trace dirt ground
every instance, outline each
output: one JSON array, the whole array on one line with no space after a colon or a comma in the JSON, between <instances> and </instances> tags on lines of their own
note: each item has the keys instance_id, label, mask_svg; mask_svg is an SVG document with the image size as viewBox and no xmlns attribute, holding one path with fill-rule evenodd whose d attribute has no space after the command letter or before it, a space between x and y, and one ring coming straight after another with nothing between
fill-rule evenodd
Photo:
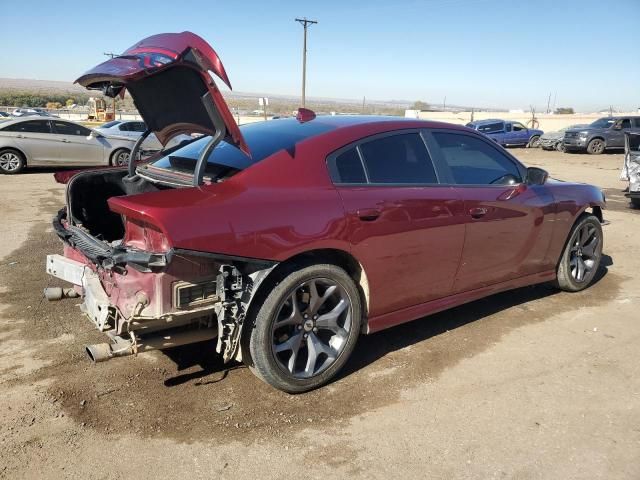
<instances>
[{"instance_id":1,"label":"dirt ground","mask_svg":"<svg viewBox=\"0 0 640 480\"><path fill-rule=\"evenodd\" d=\"M104 340L82 316L74 299L49 304L41 298L44 286L59 284L44 274L44 255L61 251L61 245L50 228L50 218L63 202L63 189L54 183L51 172L32 172L18 176L0 176L0 431L0 478L79 478L88 479L153 478L278 478L295 474L310 478L460 478L639 479L640 473L640 325L638 313L640 257L637 246L640 233L640 211L631 210L620 192L623 184L617 180L622 154L590 156L516 148L513 152L527 164L547 168L555 178L592 182L606 190L610 209L606 211L604 263L595 286L579 294L559 293L546 284L501 294L368 337L362 337L347 370L331 385L304 395L290 396L267 387L239 364L226 369L211 353L212 344L202 344L92 365L84 356L83 345Z\"/></svg>"}]
</instances>

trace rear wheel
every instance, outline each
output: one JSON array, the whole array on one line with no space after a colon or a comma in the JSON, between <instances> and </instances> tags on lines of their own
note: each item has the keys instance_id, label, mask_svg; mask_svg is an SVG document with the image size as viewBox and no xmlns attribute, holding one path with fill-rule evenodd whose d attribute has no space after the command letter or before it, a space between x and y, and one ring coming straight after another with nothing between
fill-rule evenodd
<instances>
[{"instance_id":1,"label":"rear wheel","mask_svg":"<svg viewBox=\"0 0 640 480\"><path fill-rule=\"evenodd\" d=\"M536 135L534 135L529 141L529 142L527 145L528 148L535 148L539 147L540 143L540 136Z\"/></svg>"},{"instance_id":2,"label":"rear wheel","mask_svg":"<svg viewBox=\"0 0 640 480\"><path fill-rule=\"evenodd\" d=\"M7 174L16 174L21 172L26 167L26 162L23 154L17 150L9 149L4 150L0 151L0 172Z\"/></svg>"},{"instance_id":3,"label":"rear wheel","mask_svg":"<svg viewBox=\"0 0 640 480\"><path fill-rule=\"evenodd\" d=\"M605 148L605 144L604 140L598 138L591 140L588 145L587 148L588 153L593 154L601 154L604 152Z\"/></svg>"},{"instance_id":4,"label":"rear wheel","mask_svg":"<svg viewBox=\"0 0 640 480\"><path fill-rule=\"evenodd\" d=\"M590 214L583 214L571 230L568 241L559 263L557 271L557 286L562 290L574 292L587 288L592 282L598 270L602 254L603 242L602 228L598 218Z\"/></svg>"},{"instance_id":5,"label":"rear wheel","mask_svg":"<svg viewBox=\"0 0 640 480\"><path fill-rule=\"evenodd\" d=\"M130 150L122 148L116 150L112 153L110 162L112 166L123 167L128 165Z\"/></svg>"},{"instance_id":6,"label":"rear wheel","mask_svg":"<svg viewBox=\"0 0 640 480\"><path fill-rule=\"evenodd\" d=\"M633 208L640 209L640 198L631 198L630 201Z\"/></svg>"},{"instance_id":7,"label":"rear wheel","mask_svg":"<svg viewBox=\"0 0 640 480\"><path fill-rule=\"evenodd\" d=\"M299 393L316 388L328 382L344 365L355 347L360 331L362 311L359 293L353 281L344 270L334 265L316 264L295 271L287 276L273 288L258 311L249 344L253 365L258 377L276 388L291 393Z\"/></svg>"}]
</instances>

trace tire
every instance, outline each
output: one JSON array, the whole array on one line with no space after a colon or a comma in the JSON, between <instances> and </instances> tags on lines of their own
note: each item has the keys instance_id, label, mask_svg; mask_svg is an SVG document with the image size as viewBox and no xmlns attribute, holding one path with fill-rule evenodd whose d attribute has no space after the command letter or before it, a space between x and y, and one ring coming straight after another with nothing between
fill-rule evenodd
<instances>
[{"instance_id":1,"label":"tire","mask_svg":"<svg viewBox=\"0 0 640 480\"><path fill-rule=\"evenodd\" d=\"M601 261L603 244L603 236L601 224L593 214L583 214L578 219L571 230L564 250L558 264L556 285L562 290L570 292L580 291L588 287L594 279Z\"/></svg>"},{"instance_id":2,"label":"tire","mask_svg":"<svg viewBox=\"0 0 640 480\"><path fill-rule=\"evenodd\" d=\"M17 174L21 172L25 169L26 165L26 161L24 155L17 150L11 149L4 149L0 151L0 172L4 174Z\"/></svg>"},{"instance_id":3,"label":"tire","mask_svg":"<svg viewBox=\"0 0 640 480\"><path fill-rule=\"evenodd\" d=\"M630 202L633 208L638 209L640 209L640 198L630 198Z\"/></svg>"},{"instance_id":4,"label":"tire","mask_svg":"<svg viewBox=\"0 0 640 480\"><path fill-rule=\"evenodd\" d=\"M320 387L332 379L348 360L359 337L362 319L362 310L359 292L354 282L342 268L328 264L315 264L294 270L274 286L258 309L249 341L251 357L256 376L272 386L289 393L300 393ZM298 310L293 309L294 299Z\"/></svg>"},{"instance_id":5,"label":"tire","mask_svg":"<svg viewBox=\"0 0 640 480\"><path fill-rule=\"evenodd\" d=\"M566 151L563 141L558 141L555 146L555 150L556 150L559 152L565 153Z\"/></svg>"},{"instance_id":6,"label":"tire","mask_svg":"<svg viewBox=\"0 0 640 480\"><path fill-rule=\"evenodd\" d=\"M587 152L590 154L598 155L603 153L605 149L605 141L599 138L595 138L590 141L587 147Z\"/></svg>"},{"instance_id":7,"label":"tire","mask_svg":"<svg viewBox=\"0 0 640 480\"><path fill-rule=\"evenodd\" d=\"M538 148L540 143L540 136L536 135L532 136L527 145L527 148Z\"/></svg>"},{"instance_id":8,"label":"tire","mask_svg":"<svg viewBox=\"0 0 640 480\"><path fill-rule=\"evenodd\" d=\"M130 150L123 148L119 148L114 151L111 155L110 160L110 165L116 167L123 167L128 165L128 162Z\"/></svg>"}]
</instances>

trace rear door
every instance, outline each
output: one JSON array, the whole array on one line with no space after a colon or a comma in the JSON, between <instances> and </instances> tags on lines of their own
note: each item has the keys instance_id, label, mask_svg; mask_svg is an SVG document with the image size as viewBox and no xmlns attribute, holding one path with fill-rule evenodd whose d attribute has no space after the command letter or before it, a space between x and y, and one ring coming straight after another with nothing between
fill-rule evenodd
<instances>
[{"instance_id":1,"label":"rear door","mask_svg":"<svg viewBox=\"0 0 640 480\"><path fill-rule=\"evenodd\" d=\"M50 121L47 119L34 119L21 122L5 127L3 131L15 138L17 146L26 154L28 165L34 166L41 165L45 166L54 164L57 158L56 144L52 137Z\"/></svg>"},{"instance_id":2,"label":"rear door","mask_svg":"<svg viewBox=\"0 0 640 480\"><path fill-rule=\"evenodd\" d=\"M545 186L529 186L523 183L526 170L499 147L480 137L462 132L434 129L426 137L438 166L441 178L453 185L464 202L465 242L460 266L453 288L454 293L464 292L550 269L546 255L551 237L555 212L553 197Z\"/></svg>"},{"instance_id":3,"label":"rear door","mask_svg":"<svg viewBox=\"0 0 640 480\"><path fill-rule=\"evenodd\" d=\"M369 316L372 317L446 296L450 293L461 256L464 239L464 225L459 221L463 205L454 187L440 185L421 133L416 130L382 134L342 149L329 157L328 163L332 178L343 201L348 220L349 235L353 253L361 261L366 272L371 294Z\"/></svg>"},{"instance_id":4,"label":"rear door","mask_svg":"<svg viewBox=\"0 0 640 480\"><path fill-rule=\"evenodd\" d=\"M106 161L104 158L104 139L91 136L91 130L81 125L60 120L52 120L53 132L52 136L57 143L57 147L58 157L57 162L60 166L105 165Z\"/></svg>"}]
</instances>

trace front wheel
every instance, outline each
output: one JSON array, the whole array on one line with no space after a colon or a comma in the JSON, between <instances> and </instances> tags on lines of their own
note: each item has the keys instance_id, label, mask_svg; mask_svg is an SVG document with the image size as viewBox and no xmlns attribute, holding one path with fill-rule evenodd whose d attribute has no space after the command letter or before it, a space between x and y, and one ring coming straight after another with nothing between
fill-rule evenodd
<instances>
[{"instance_id":1,"label":"front wheel","mask_svg":"<svg viewBox=\"0 0 640 480\"><path fill-rule=\"evenodd\" d=\"M121 167L128 165L130 152L126 149L117 149L112 154L110 162L112 166Z\"/></svg>"},{"instance_id":2,"label":"front wheel","mask_svg":"<svg viewBox=\"0 0 640 480\"><path fill-rule=\"evenodd\" d=\"M566 150L563 141L560 141L556 143L555 148L558 152L562 152L563 154Z\"/></svg>"},{"instance_id":3,"label":"front wheel","mask_svg":"<svg viewBox=\"0 0 640 480\"><path fill-rule=\"evenodd\" d=\"M528 148L535 148L539 147L540 143L540 136L536 135L534 135L529 141L529 142L527 145Z\"/></svg>"},{"instance_id":4,"label":"front wheel","mask_svg":"<svg viewBox=\"0 0 640 480\"><path fill-rule=\"evenodd\" d=\"M640 209L640 198L630 198L630 200L632 207L636 209Z\"/></svg>"},{"instance_id":5,"label":"front wheel","mask_svg":"<svg viewBox=\"0 0 640 480\"><path fill-rule=\"evenodd\" d=\"M597 138L590 141L587 147L587 152L590 154L601 154L604 152L605 148L605 142L601 139Z\"/></svg>"},{"instance_id":6,"label":"front wheel","mask_svg":"<svg viewBox=\"0 0 640 480\"><path fill-rule=\"evenodd\" d=\"M583 214L572 228L569 238L559 262L557 270L557 286L564 291L576 292L585 289L591 284L598 270L602 254L603 242L603 234L600 222L593 214Z\"/></svg>"},{"instance_id":7,"label":"front wheel","mask_svg":"<svg viewBox=\"0 0 640 480\"><path fill-rule=\"evenodd\" d=\"M343 269L334 265L317 264L305 267L291 273L274 287L258 310L250 339L250 353L257 376L276 388L291 393L299 393L314 389L328 382L345 364L352 352L359 336L362 318L362 310L359 292L353 281Z\"/></svg>"}]
</instances>

